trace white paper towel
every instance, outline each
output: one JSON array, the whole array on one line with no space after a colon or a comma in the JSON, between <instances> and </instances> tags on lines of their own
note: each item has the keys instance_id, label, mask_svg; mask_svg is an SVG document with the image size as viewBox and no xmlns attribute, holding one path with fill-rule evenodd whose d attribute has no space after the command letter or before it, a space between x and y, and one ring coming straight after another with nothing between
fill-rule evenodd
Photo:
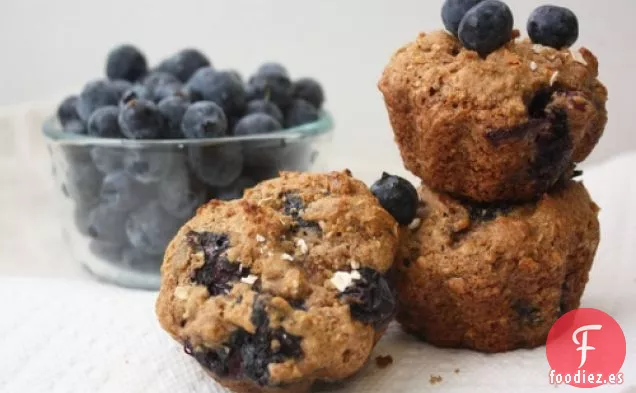
<instances>
[{"instance_id":1,"label":"white paper towel","mask_svg":"<svg viewBox=\"0 0 636 393\"><path fill-rule=\"evenodd\" d=\"M13 393L138 393L205 393L225 392L202 372L194 361L160 329L154 315L155 293L127 290L90 282L0 277L0 392ZM420 342L403 333L394 324L371 356L392 355L394 364L379 370L372 360L357 377L344 384L317 387L318 391L371 393L400 392L555 392L555 387L548 384L548 366L543 348L493 355L486 355L464 350L441 350ZM598 391L636 393L636 201L636 156L620 158L586 173L583 179L601 208L602 241L582 305L602 309L618 320L626 334L628 355L624 365L625 385L599 388ZM440 376L443 380L436 384L429 383L431 376ZM557 391L575 391L572 387L560 386ZM49 255L53 264L56 255Z\"/></svg>"}]
</instances>

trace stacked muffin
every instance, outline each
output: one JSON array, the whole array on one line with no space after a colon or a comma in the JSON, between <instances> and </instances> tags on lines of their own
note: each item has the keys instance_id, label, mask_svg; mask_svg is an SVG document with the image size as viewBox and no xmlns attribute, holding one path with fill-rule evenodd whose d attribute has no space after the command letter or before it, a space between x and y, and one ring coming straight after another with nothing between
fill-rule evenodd
<instances>
[{"instance_id":1,"label":"stacked muffin","mask_svg":"<svg viewBox=\"0 0 636 393\"><path fill-rule=\"evenodd\" d=\"M512 15L507 6L497 0L480 1L446 1L443 17L448 30L425 34L395 52L378 85L383 94L397 142L406 168L421 179L419 213L404 237L398 264L398 320L406 330L438 346L465 347L487 352L496 352L543 345L551 327L562 314L578 307L599 241L598 209L581 183L572 179L580 173L574 167L591 153L603 132L607 120L605 87L598 81L598 61L588 49L568 50L578 34L578 23L572 28L573 13L560 7L539 7L531 17L528 27L531 39L520 39L512 27ZM479 28L505 38L500 45L491 45L497 37L480 34ZM452 24L449 15L461 20Z\"/></svg>"}]
</instances>

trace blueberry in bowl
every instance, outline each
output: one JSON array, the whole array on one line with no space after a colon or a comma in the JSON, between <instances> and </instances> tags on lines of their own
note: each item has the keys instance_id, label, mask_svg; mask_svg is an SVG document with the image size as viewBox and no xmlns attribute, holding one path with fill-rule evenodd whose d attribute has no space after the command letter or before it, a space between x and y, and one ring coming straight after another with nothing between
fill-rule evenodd
<instances>
[{"instance_id":1,"label":"blueberry in bowl","mask_svg":"<svg viewBox=\"0 0 636 393\"><path fill-rule=\"evenodd\" d=\"M103 76L89 81L80 91L61 100L55 114L43 124L43 132L50 149L55 179L59 188L61 220L69 249L73 257L98 279L123 286L148 289L157 289L160 281L159 271L165 249L176 232L207 200L240 198L245 190L260 182L277 176L279 171L297 171L320 170L324 151L330 139L333 123L330 115L323 108L324 90L316 78L292 78L288 70L279 63L266 62L245 80L235 70L216 70L208 57L196 49L188 48L168 57L157 65L147 64L145 54L134 46L127 44L113 48L106 58Z\"/></svg>"}]
</instances>

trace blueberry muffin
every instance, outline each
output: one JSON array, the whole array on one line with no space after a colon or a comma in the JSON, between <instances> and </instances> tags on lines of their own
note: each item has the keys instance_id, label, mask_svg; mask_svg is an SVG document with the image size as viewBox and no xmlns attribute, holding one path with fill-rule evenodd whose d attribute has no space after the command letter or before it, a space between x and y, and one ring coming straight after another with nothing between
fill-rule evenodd
<instances>
[{"instance_id":1,"label":"blueberry muffin","mask_svg":"<svg viewBox=\"0 0 636 393\"><path fill-rule=\"evenodd\" d=\"M429 34L420 34L416 40L396 51L378 84L386 103L396 140L407 168L433 189L481 202L508 201L527 201L546 191L569 172L575 163L583 161L590 153L602 135L607 119L606 107L607 90L598 80L598 62L594 55L584 48L577 51L559 50L533 43L526 39L514 39L485 57L463 47L457 38L448 33L440 31Z\"/></svg>"},{"instance_id":2,"label":"blueberry muffin","mask_svg":"<svg viewBox=\"0 0 636 393\"><path fill-rule=\"evenodd\" d=\"M214 200L200 208L195 217L182 227L167 249L162 270L162 283L156 309L161 326L220 383L238 392L303 392L316 380L337 381L354 374L364 364L376 342L394 315L396 306L395 293L387 277L398 250L398 223L382 207L367 187L347 171L322 174L282 173L280 178L265 182L246 192L243 199L226 202Z\"/></svg>"},{"instance_id":3,"label":"blueberry muffin","mask_svg":"<svg viewBox=\"0 0 636 393\"><path fill-rule=\"evenodd\" d=\"M419 190L421 200L417 218L409 229L405 229L396 270L398 274L398 320L405 330L435 345L443 347L463 347L485 352L497 352L543 345L552 326L561 315L578 307L599 241L598 209L581 183L568 181L541 197L538 201L515 206L508 204L479 205L460 201L421 186Z\"/></svg>"}]
</instances>

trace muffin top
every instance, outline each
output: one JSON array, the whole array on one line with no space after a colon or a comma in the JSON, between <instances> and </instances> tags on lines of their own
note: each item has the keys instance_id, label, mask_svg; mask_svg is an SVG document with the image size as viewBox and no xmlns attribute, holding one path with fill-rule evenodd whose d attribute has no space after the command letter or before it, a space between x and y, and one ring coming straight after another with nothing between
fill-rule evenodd
<instances>
[{"instance_id":1,"label":"muffin top","mask_svg":"<svg viewBox=\"0 0 636 393\"><path fill-rule=\"evenodd\" d=\"M437 31L429 34L421 33L416 40L399 49L394 55L384 72L379 85L388 106L394 111L411 114L413 122L426 122L431 128L448 122L460 123L468 134L478 137L486 137L494 142L519 136L521 126L542 115L548 109L561 109L567 114L573 148L573 160L578 163L587 157L602 134L607 119L606 106L607 90L598 80L598 61L590 51L584 48L577 51L566 49L559 50L533 43L527 39L513 39L483 59L477 52L464 48L456 38L444 31Z\"/></svg>"},{"instance_id":2,"label":"muffin top","mask_svg":"<svg viewBox=\"0 0 636 393\"><path fill-rule=\"evenodd\" d=\"M381 206L365 185L346 171L323 174L282 173L280 178L267 181L248 191L243 199L226 202L212 201L200 208L194 218L184 225L168 247L162 269L162 284L157 306L160 323L185 349L218 378L249 381L268 386L284 385L319 379L339 380L357 371L368 357L378 335L393 316L395 304L393 293L385 276L393 262L398 246L398 224Z\"/></svg>"}]
</instances>

